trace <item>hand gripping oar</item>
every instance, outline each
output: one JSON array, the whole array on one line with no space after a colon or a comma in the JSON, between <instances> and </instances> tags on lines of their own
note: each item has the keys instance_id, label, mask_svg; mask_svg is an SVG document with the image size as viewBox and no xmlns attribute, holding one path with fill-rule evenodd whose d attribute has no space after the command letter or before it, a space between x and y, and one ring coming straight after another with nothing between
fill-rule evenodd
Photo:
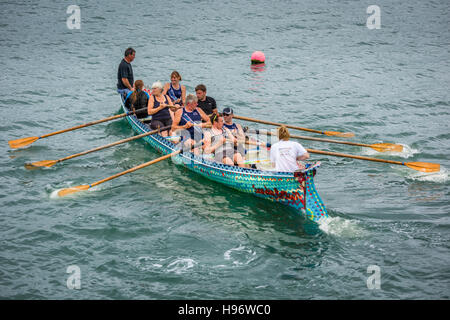
<instances>
[{"instance_id":1,"label":"hand gripping oar","mask_svg":"<svg viewBox=\"0 0 450 320\"><path fill-rule=\"evenodd\" d=\"M98 147L82 152L75 154L62 158L55 160L44 160L25 164L25 168L30 169L34 169L38 167L50 167L56 164L56 163L71 159L77 157L90 153L101 150L134 140L150 135L157 133L161 130L170 129L170 125L162 128L145 133L139 135L124 139L105 145Z\"/></svg>"},{"instance_id":2,"label":"hand gripping oar","mask_svg":"<svg viewBox=\"0 0 450 320\"><path fill-rule=\"evenodd\" d=\"M288 125L284 125L288 128L316 133L323 134L330 136L349 137L355 137L354 133L349 132L345 133L338 132L334 131L323 131L311 129L296 126ZM259 120L257 119L234 115L233 117L237 119L265 124L277 126L279 126L283 125L282 123L278 123L269 121Z\"/></svg>"},{"instance_id":3,"label":"hand gripping oar","mask_svg":"<svg viewBox=\"0 0 450 320\"><path fill-rule=\"evenodd\" d=\"M341 144L351 145L371 148L379 152L400 152L403 150L403 146L401 145L389 143L385 143L367 144L336 140L326 139L312 137L293 135L291 133L290 137L298 139L317 141ZM252 133L260 134L275 135L268 130L257 130L249 129L245 131Z\"/></svg>"},{"instance_id":4,"label":"hand gripping oar","mask_svg":"<svg viewBox=\"0 0 450 320\"><path fill-rule=\"evenodd\" d=\"M63 190L58 191L57 195L61 197L74 193L81 191L87 190L90 188L119 177L128 173L130 173L164 160L183 152L183 147L181 149L153 160L134 167L109 177L87 185L82 185L74 187L62 189ZM197 148L203 144L203 142L199 142L191 147L193 149Z\"/></svg>"},{"instance_id":5,"label":"hand gripping oar","mask_svg":"<svg viewBox=\"0 0 450 320\"><path fill-rule=\"evenodd\" d=\"M54 132L40 136L29 137L13 140L8 141L11 148L18 148L26 146L36 141L36 140L45 138L59 134L75 130L86 127L105 122L117 119L134 114L134 113L141 112L147 108L143 108L135 111L135 112L132 111L125 113L109 117L104 119L98 120L81 125L66 129Z\"/></svg>"},{"instance_id":6,"label":"hand gripping oar","mask_svg":"<svg viewBox=\"0 0 450 320\"><path fill-rule=\"evenodd\" d=\"M435 172L440 171L440 164L429 163L425 162L404 162L388 160L374 158L340 153L330 152L319 150L310 149L306 149L308 152L313 153L342 157L352 158L362 160L366 160L370 161L387 163L399 165L403 165L415 170L423 172Z\"/></svg>"}]
</instances>

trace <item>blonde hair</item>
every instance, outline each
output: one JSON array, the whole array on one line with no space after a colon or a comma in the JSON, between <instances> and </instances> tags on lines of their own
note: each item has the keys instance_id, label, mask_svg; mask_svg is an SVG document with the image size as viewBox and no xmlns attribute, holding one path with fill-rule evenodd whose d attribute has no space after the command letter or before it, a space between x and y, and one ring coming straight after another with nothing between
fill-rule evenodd
<instances>
[{"instance_id":1,"label":"blonde hair","mask_svg":"<svg viewBox=\"0 0 450 320\"><path fill-rule=\"evenodd\" d=\"M278 128L278 136L279 140L289 140L290 136L289 132L286 126L282 125L282 126Z\"/></svg>"}]
</instances>

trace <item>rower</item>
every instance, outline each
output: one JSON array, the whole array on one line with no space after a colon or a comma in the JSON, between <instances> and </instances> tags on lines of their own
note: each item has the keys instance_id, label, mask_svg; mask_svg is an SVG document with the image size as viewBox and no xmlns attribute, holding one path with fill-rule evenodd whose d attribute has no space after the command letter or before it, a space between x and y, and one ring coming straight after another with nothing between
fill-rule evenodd
<instances>
[{"instance_id":1,"label":"rower","mask_svg":"<svg viewBox=\"0 0 450 320\"><path fill-rule=\"evenodd\" d=\"M224 109L223 109L222 113L224 122L223 127L229 130L232 134L232 135L240 142L235 144L234 148L235 152L237 152L243 157L245 157L245 148L243 144L245 140L245 135L241 125L233 122L233 109L229 107L228 107Z\"/></svg>"},{"instance_id":2,"label":"rower","mask_svg":"<svg viewBox=\"0 0 450 320\"><path fill-rule=\"evenodd\" d=\"M289 140L290 136L288 129L284 125L278 128L278 135L279 141L271 146L270 155L270 159L274 168L280 172L294 172L298 170L305 169L305 166L297 161L307 160L310 156L308 152L304 148L301 144Z\"/></svg>"},{"instance_id":3,"label":"rower","mask_svg":"<svg viewBox=\"0 0 450 320\"><path fill-rule=\"evenodd\" d=\"M251 138L245 135L244 131L241 125L233 122L233 109L229 107L223 109L222 113L224 121L224 127L230 130L234 137L238 139L238 143L235 147L235 151L239 152L244 158L245 154L245 148L244 143L250 145L254 145L260 147L260 146L265 147L270 147L270 144Z\"/></svg>"},{"instance_id":4,"label":"rower","mask_svg":"<svg viewBox=\"0 0 450 320\"><path fill-rule=\"evenodd\" d=\"M150 96L147 92L143 90L144 88L144 82L141 80L136 80L134 84L136 89L127 93L125 100L125 105L128 109L134 111L138 119L146 118L148 115L147 107ZM137 109L140 111L136 113Z\"/></svg>"},{"instance_id":5,"label":"rower","mask_svg":"<svg viewBox=\"0 0 450 320\"><path fill-rule=\"evenodd\" d=\"M205 154L214 154L214 160L217 162L226 164L232 166L236 164L241 167L245 167L244 162L243 156L234 148L237 143L237 140L229 130L223 126L223 118L221 115L213 114L210 119L213 127L205 132L204 144L203 146Z\"/></svg>"},{"instance_id":6,"label":"rower","mask_svg":"<svg viewBox=\"0 0 450 320\"><path fill-rule=\"evenodd\" d=\"M158 81L152 84L152 95L148 102L148 115L152 115L152 118L150 126L152 130L154 130L172 125L174 115L172 110L170 110L170 106L174 107L171 99L167 96L163 94L163 86L161 82ZM161 135L165 137L168 136L168 132L170 131L170 127L161 132Z\"/></svg>"},{"instance_id":7,"label":"rower","mask_svg":"<svg viewBox=\"0 0 450 320\"><path fill-rule=\"evenodd\" d=\"M172 82L164 84L164 89L163 94L165 94L169 95L172 100L174 104L184 105L186 94L186 88L185 86L180 84L181 79L182 80L181 76L177 71L173 71L170 78Z\"/></svg>"},{"instance_id":8,"label":"rower","mask_svg":"<svg viewBox=\"0 0 450 320\"><path fill-rule=\"evenodd\" d=\"M204 111L209 118L213 113L218 114L217 105L215 99L211 97L206 95L207 91L206 86L202 84L198 84L195 88L196 95L198 100L198 107Z\"/></svg>"},{"instance_id":9,"label":"rower","mask_svg":"<svg viewBox=\"0 0 450 320\"><path fill-rule=\"evenodd\" d=\"M182 130L183 139L185 143L193 145L195 143L200 141L203 137L203 133L202 128L204 128L211 125L210 119L207 116L201 109L197 107L198 100L196 96L190 93L186 98L186 105L182 108L177 110L174 115L174 119L172 125L172 131ZM201 123L203 119L205 122Z\"/></svg>"}]
</instances>

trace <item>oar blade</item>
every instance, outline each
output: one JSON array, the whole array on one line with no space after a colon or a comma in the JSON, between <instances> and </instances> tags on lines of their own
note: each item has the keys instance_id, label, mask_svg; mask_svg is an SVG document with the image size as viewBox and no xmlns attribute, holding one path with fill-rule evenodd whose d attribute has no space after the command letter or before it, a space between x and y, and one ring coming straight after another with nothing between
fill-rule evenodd
<instances>
[{"instance_id":1,"label":"oar blade","mask_svg":"<svg viewBox=\"0 0 450 320\"><path fill-rule=\"evenodd\" d=\"M349 132L345 132L345 133L333 131L325 131L324 134L328 136L335 136L348 138L356 136L354 135L356 134Z\"/></svg>"},{"instance_id":2,"label":"oar blade","mask_svg":"<svg viewBox=\"0 0 450 320\"><path fill-rule=\"evenodd\" d=\"M26 146L34 142L40 138L38 137L28 137L24 138L13 140L8 141L10 147L14 149Z\"/></svg>"},{"instance_id":3,"label":"oar blade","mask_svg":"<svg viewBox=\"0 0 450 320\"><path fill-rule=\"evenodd\" d=\"M84 191L90 188L90 186L88 185L81 185L79 186L68 188L63 189L59 191L58 191L57 195L60 197L63 197L80 191Z\"/></svg>"},{"instance_id":4,"label":"oar blade","mask_svg":"<svg viewBox=\"0 0 450 320\"><path fill-rule=\"evenodd\" d=\"M436 172L440 171L440 164L431 163L423 162L407 162L409 163L405 163L405 165L412 169L423 172Z\"/></svg>"},{"instance_id":5,"label":"oar blade","mask_svg":"<svg viewBox=\"0 0 450 320\"><path fill-rule=\"evenodd\" d=\"M389 143L378 143L370 145L372 149L373 149L379 152L402 152L403 150L403 146L401 145Z\"/></svg>"},{"instance_id":6,"label":"oar blade","mask_svg":"<svg viewBox=\"0 0 450 320\"><path fill-rule=\"evenodd\" d=\"M29 163L25 164L25 168L29 169L29 170L38 168L39 167L50 167L57 163L59 161L55 160L42 160L44 161L39 161L31 163Z\"/></svg>"}]
</instances>

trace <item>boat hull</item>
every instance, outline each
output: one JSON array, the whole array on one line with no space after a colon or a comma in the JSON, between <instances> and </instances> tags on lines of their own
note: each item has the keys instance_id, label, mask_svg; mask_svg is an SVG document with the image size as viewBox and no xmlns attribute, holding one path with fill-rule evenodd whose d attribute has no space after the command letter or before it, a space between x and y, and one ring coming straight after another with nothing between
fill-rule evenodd
<instances>
[{"instance_id":1,"label":"boat hull","mask_svg":"<svg viewBox=\"0 0 450 320\"><path fill-rule=\"evenodd\" d=\"M173 161L206 178L232 188L239 191L247 193L272 201L278 202L291 207L311 220L316 222L328 216L326 209L314 185L314 176L318 166L309 168L303 172L293 173L267 171L231 166L219 163L213 162L190 152L185 152L172 157ZM177 146L167 139L158 134L153 134L143 138L148 144L159 152L165 155L178 150ZM138 134L149 132L150 128L145 124L138 120L136 116L132 115L126 117L134 132ZM129 111L122 102L122 107L125 113Z\"/></svg>"}]
</instances>

